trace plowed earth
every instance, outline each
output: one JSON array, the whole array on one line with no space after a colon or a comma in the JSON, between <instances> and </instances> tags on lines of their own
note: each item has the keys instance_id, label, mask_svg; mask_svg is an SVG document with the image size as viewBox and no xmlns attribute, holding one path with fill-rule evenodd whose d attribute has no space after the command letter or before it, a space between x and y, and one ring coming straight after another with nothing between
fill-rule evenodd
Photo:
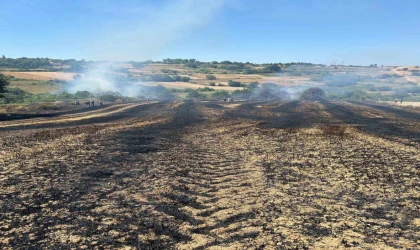
<instances>
[{"instance_id":1,"label":"plowed earth","mask_svg":"<svg viewBox=\"0 0 420 250\"><path fill-rule=\"evenodd\" d=\"M292 101L281 103L219 103L213 102L147 103L123 104L92 110L86 109L66 114L0 122L0 249L345 249L417 249L420 244L420 113L416 110L362 103L321 103ZM327 132L334 125L344 127L344 133Z\"/></svg>"}]
</instances>

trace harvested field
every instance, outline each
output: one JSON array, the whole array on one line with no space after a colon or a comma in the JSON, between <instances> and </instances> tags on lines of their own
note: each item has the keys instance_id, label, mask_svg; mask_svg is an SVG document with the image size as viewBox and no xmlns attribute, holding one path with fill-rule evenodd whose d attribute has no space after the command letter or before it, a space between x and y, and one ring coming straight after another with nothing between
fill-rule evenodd
<instances>
[{"instance_id":1,"label":"harvested field","mask_svg":"<svg viewBox=\"0 0 420 250\"><path fill-rule=\"evenodd\" d=\"M16 78L22 79L39 80L43 81L48 80L52 80L56 79L63 80L69 80L67 81L73 80L73 76L77 73L57 72L11 72L5 71L0 73L9 76L13 76Z\"/></svg>"},{"instance_id":2,"label":"harvested field","mask_svg":"<svg viewBox=\"0 0 420 250\"><path fill-rule=\"evenodd\" d=\"M420 243L420 110L370 103L316 102L290 101L286 102L163 102L120 104L97 108L88 108L46 116L33 116L29 119L11 117L0 122L0 249L292 249L416 249Z\"/></svg>"},{"instance_id":3,"label":"harvested field","mask_svg":"<svg viewBox=\"0 0 420 250\"><path fill-rule=\"evenodd\" d=\"M399 103L399 101L396 105L394 102L388 102L389 105L402 106L415 107L419 108L417 107L420 107L420 102L407 102Z\"/></svg>"},{"instance_id":4,"label":"harvested field","mask_svg":"<svg viewBox=\"0 0 420 250\"><path fill-rule=\"evenodd\" d=\"M11 81L9 87L14 88L18 88L30 93L34 94L49 93L56 93L63 89L63 84L58 83L50 82L35 80L13 80L15 81Z\"/></svg>"}]
</instances>

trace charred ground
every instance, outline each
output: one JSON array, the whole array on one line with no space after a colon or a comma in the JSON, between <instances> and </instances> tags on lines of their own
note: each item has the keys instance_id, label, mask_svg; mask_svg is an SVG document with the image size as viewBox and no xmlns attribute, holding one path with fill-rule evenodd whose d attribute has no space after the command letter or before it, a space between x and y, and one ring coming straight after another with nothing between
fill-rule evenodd
<instances>
[{"instance_id":1,"label":"charred ground","mask_svg":"<svg viewBox=\"0 0 420 250\"><path fill-rule=\"evenodd\" d=\"M364 103L312 102L293 101L289 102L256 102L234 103L204 102L139 103L112 105L96 110L87 109L45 117L4 121L0 121L0 249L46 248L51 249L91 248L152 249L205 249L215 247L228 247L240 249L325 249L353 247L372 249L398 248L415 249L420 242L419 192L420 144L420 114L419 110Z\"/></svg>"}]
</instances>

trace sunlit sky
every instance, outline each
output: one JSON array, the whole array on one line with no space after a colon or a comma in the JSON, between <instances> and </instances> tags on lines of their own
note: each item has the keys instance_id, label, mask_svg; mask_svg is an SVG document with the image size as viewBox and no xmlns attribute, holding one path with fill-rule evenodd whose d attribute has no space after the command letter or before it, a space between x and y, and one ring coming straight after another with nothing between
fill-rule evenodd
<instances>
[{"instance_id":1,"label":"sunlit sky","mask_svg":"<svg viewBox=\"0 0 420 250\"><path fill-rule=\"evenodd\" d=\"M121 1L101 0L75 0L71 1L53 0L0 0L0 54L9 57L45 57L66 59L70 58L92 60L111 60L126 61L160 60L164 58L195 58L201 61L225 60L249 62L283 62L302 61L316 63L344 62L344 64L415 65L420 64L420 1L366 0L343 1L337 0L259 0L125 0Z\"/></svg>"}]
</instances>

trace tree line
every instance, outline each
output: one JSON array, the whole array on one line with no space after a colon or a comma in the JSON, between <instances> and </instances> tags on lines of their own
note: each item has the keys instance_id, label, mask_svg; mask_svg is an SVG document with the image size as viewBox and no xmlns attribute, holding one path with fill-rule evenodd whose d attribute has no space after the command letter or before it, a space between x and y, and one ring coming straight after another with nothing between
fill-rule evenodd
<instances>
[{"instance_id":1,"label":"tree line","mask_svg":"<svg viewBox=\"0 0 420 250\"><path fill-rule=\"evenodd\" d=\"M65 59L67 60L44 58L28 58L24 57L20 58L7 58L3 55L0 59L0 68L9 68L23 70L36 70L59 71L82 72L87 63L85 60L78 61L74 59ZM65 66L61 68L56 68L56 66Z\"/></svg>"}]
</instances>

